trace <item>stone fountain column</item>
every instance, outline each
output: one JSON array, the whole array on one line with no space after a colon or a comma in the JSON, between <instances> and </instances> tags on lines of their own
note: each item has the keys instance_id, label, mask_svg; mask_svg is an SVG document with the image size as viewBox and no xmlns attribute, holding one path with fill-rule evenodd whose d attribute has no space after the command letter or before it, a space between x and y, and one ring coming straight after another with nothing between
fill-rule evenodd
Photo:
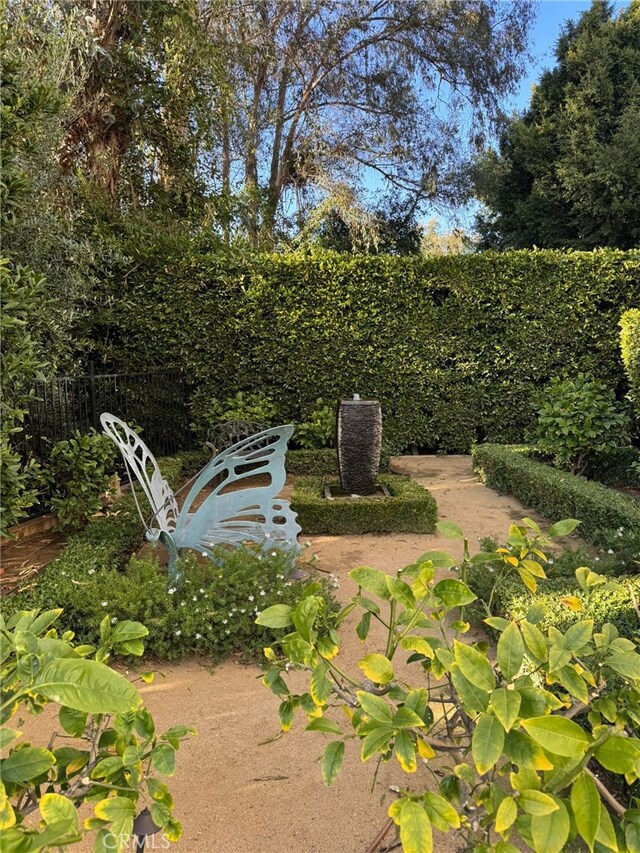
<instances>
[{"instance_id":1,"label":"stone fountain column","mask_svg":"<svg viewBox=\"0 0 640 853\"><path fill-rule=\"evenodd\" d=\"M382 432L382 416L380 403L376 400L363 400L356 394L353 399L341 401L338 412L337 434L338 458L342 495L370 495L376 491L376 480L379 468Z\"/></svg>"}]
</instances>

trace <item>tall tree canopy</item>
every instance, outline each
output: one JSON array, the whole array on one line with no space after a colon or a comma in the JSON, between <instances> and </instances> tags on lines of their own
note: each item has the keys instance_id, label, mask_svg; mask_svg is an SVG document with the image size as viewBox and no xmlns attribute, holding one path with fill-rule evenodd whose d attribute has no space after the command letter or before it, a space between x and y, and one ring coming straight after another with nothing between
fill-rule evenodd
<instances>
[{"instance_id":1,"label":"tall tree canopy","mask_svg":"<svg viewBox=\"0 0 640 853\"><path fill-rule=\"evenodd\" d=\"M41 69L60 86L62 108L45 141L50 143L47 172L62 204L73 206L92 192L92 211L103 204L120 214L136 210L205 225L227 242L245 236L253 245L268 247L305 229L320 205L360 222L388 196L406 200L407 222L424 203L459 202L469 192L468 162L501 114L500 103L521 75L533 8L531 0L437 0L152 0L0 0L0 9L10 32L11 50L32 74Z\"/></svg>"},{"instance_id":2,"label":"tall tree canopy","mask_svg":"<svg viewBox=\"0 0 640 853\"><path fill-rule=\"evenodd\" d=\"M598 246L634 247L640 244L640 37L640 0L634 0L616 15L610 2L596 0L576 23L568 22L556 46L556 67L543 75L523 116L512 119L500 140L499 153L487 151L477 164L476 193L488 209L478 217L478 227L486 247L571 247L588 249Z\"/></svg>"},{"instance_id":3,"label":"tall tree canopy","mask_svg":"<svg viewBox=\"0 0 640 853\"><path fill-rule=\"evenodd\" d=\"M444 0L438 3L409 0L201 0L201 15L210 38L221 50L225 78L218 103L218 137L214 142L220 152L220 189L223 195L243 197L246 228L256 241L260 235L272 242L289 215L297 224L317 201L328 196L344 197L375 174L384 191L405 194L413 207L425 201L457 201L464 193L464 170L469 152L500 112L500 101L518 79L532 13L531 3L519 0L505 4L491 0Z\"/></svg>"}]
</instances>

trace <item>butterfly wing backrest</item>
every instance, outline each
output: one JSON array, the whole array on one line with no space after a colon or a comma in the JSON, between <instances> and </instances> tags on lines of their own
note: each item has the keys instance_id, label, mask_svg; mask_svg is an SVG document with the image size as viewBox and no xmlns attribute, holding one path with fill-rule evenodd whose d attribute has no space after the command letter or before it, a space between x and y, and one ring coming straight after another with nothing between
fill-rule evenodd
<instances>
[{"instance_id":1,"label":"butterfly wing backrest","mask_svg":"<svg viewBox=\"0 0 640 853\"><path fill-rule=\"evenodd\" d=\"M151 521L148 525L138 506L143 523L152 529L169 532L175 529L178 512L178 506L173 492L164 478L152 453L142 439L124 422L110 413L104 413L99 417L105 433L116 445L122 454L129 476L137 479L152 509Z\"/></svg>"}]
</instances>

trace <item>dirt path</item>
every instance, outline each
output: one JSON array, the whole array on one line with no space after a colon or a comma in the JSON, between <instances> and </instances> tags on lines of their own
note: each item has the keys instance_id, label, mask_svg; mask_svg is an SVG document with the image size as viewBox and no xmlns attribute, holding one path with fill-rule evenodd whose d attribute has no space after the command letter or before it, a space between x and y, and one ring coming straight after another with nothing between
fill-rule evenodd
<instances>
[{"instance_id":1,"label":"dirt path","mask_svg":"<svg viewBox=\"0 0 640 853\"><path fill-rule=\"evenodd\" d=\"M388 786L406 779L394 760L381 766L375 790L371 792L373 763L361 764L356 744L348 744L344 767L336 783L328 789L321 784L319 761L328 735L304 732L300 721L282 739L260 746L261 742L278 733L277 699L259 683L259 669L228 661L213 669L195 661L163 669L163 675L142 692L160 730L178 722L196 725L200 735L182 745L178 758L178 769L170 786L185 836L173 849L187 853L364 853L384 822L390 798ZM432 491L438 503L440 518L458 521L477 551L478 538L492 534L503 537L510 523L528 513L512 498L500 497L478 482L471 469L470 457L452 456L444 457L406 457L394 459L394 470L410 474ZM391 573L430 548L456 548L437 535L313 536L311 544L322 568L336 573L340 579L338 598L344 602L356 591L346 572L363 563ZM340 656L342 666L352 671L363 652L350 622L342 630L345 640ZM457 849L454 836L435 833L435 849L440 853ZM414 784L435 786L435 781L419 771ZM162 848L162 840L149 841L148 849ZM367 651L376 651L373 631Z\"/></svg>"}]
</instances>

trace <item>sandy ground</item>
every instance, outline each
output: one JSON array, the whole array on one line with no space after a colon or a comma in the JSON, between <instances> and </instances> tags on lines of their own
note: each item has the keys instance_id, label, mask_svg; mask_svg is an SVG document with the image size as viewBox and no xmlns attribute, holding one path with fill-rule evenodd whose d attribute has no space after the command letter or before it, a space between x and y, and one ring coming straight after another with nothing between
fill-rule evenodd
<instances>
[{"instance_id":1,"label":"sandy ground","mask_svg":"<svg viewBox=\"0 0 640 853\"><path fill-rule=\"evenodd\" d=\"M407 778L393 761L381 767L372 792L373 761L362 765L356 743L348 743L344 766L338 780L329 789L321 783L319 760L329 735L304 732L301 719L281 740L259 745L278 733L277 699L260 684L259 669L230 660L214 668L195 661L162 669L163 676L142 691L160 731L178 722L194 725L200 734L180 747L176 775L169 783L184 830L183 839L171 848L184 853L364 853L384 823L391 796L389 786ZM392 469L409 474L432 491L438 503L440 519L459 522L476 551L479 537L492 534L503 537L510 523L529 513L511 498L499 496L477 481L468 456L426 457L396 457ZM436 535L313 536L310 549L318 554L319 565L340 577L339 600L346 601L356 590L346 573L357 565L369 565L391 573L432 547L454 551L457 544ZM345 623L339 663L344 668L353 672L363 649L353 630L355 620ZM456 850L455 837L435 832L435 849L441 853ZM433 789L437 781L421 770L414 777L415 788L428 784ZM162 849L165 842L158 836L148 839L147 850ZM379 651L373 631L367 643L367 651ZM51 730L42 719L37 726Z\"/></svg>"}]
</instances>

